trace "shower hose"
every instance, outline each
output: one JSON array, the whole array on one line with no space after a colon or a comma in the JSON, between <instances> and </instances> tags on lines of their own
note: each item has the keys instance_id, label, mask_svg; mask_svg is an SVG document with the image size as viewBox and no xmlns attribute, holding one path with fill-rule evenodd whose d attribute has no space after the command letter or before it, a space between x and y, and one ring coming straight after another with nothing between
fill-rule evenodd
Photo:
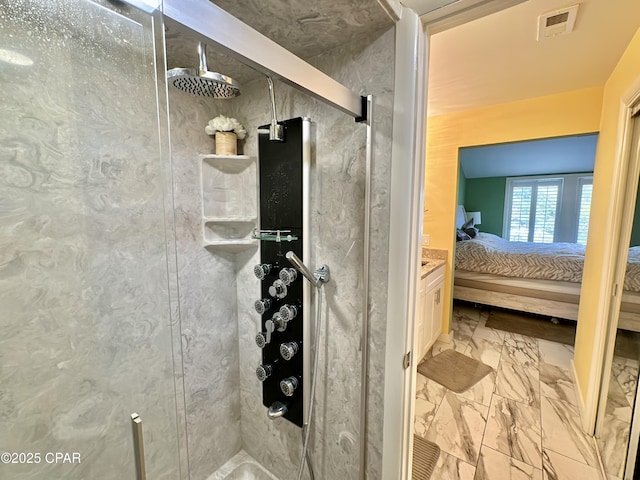
<instances>
[{"instance_id":1,"label":"shower hose","mask_svg":"<svg viewBox=\"0 0 640 480\"><path fill-rule=\"evenodd\" d=\"M317 370L319 354L319 342L320 336L322 295L323 291L322 287L323 283L319 283L317 288L316 317L314 356L311 384L310 399L307 417L307 422L304 424L302 433L303 437L303 450L298 472L297 480L302 480L304 469L305 460L306 461L309 473L310 480L314 480L314 475L310 455L308 451L308 447L310 435L311 425L313 418L314 401L317 376Z\"/></svg>"}]
</instances>

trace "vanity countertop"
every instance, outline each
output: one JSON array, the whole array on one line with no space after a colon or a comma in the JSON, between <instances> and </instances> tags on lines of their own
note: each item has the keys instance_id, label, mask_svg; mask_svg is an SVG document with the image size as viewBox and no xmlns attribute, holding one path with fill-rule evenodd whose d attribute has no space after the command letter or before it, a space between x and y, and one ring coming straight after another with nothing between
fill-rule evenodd
<instances>
[{"instance_id":1,"label":"vanity countertop","mask_svg":"<svg viewBox=\"0 0 640 480\"><path fill-rule=\"evenodd\" d=\"M435 270L442 265L446 264L448 254L446 250L435 249L423 247L422 254L422 262L420 278L423 278L431 273Z\"/></svg>"},{"instance_id":2,"label":"vanity countertop","mask_svg":"<svg viewBox=\"0 0 640 480\"><path fill-rule=\"evenodd\" d=\"M446 264L446 259L437 259L429 258L422 260L422 264L420 278L423 278L428 275L434 271L439 267Z\"/></svg>"}]
</instances>

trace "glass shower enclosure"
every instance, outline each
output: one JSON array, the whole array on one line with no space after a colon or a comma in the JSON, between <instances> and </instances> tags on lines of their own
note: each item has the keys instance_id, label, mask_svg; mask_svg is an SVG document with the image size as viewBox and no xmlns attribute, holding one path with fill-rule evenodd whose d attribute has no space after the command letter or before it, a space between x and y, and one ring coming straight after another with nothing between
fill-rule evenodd
<instances>
[{"instance_id":1,"label":"glass shower enclosure","mask_svg":"<svg viewBox=\"0 0 640 480\"><path fill-rule=\"evenodd\" d=\"M143 425L147 476L156 479L184 478L187 463L180 458L187 446L182 433L179 377L175 375L174 360L180 361L179 325L177 318L175 259L166 119L166 95L157 95L158 82L164 73L162 34L156 17L131 8L123 9L120 2L77 0L46 2L35 0L1 0L0 5L0 381L0 449L3 453L0 477L7 479L79 478L108 479L135 478L141 446L134 443L132 414L137 414Z\"/></svg>"},{"instance_id":2,"label":"glass shower enclosure","mask_svg":"<svg viewBox=\"0 0 640 480\"><path fill-rule=\"evenodd\" d=\"M262 293L253 267L260 262L260 246L250 233L261 226L257 202L258 128L271 120L266 77L223 52L230 70L243 73L241 96L228 101L196 97L166 86L166 68L194 67L198 42L207 39L148 5L157 0L0 0L0 455L1 479L140 479L143 465L148 479L225 479L249 470L256 478L292 478L302 457L301 428L283 419L270 420L262 403L262 385L256 376L262 353L255 341L262 319L253 306ZM366 448L373 450L371 465L379 465L378 452L364 429L367 325L365 277L366 211L368 128L349 115L284 82L276 81L282 118L311 117L310 173L309 266L331 265L332 281L324 289L315 411L309 446L316 478L362 479ZM389 158L393 88L394 28L378 31L312 58L319 72L387 96L380 111L380 151ZM239 156L216 155L204 126L219 113L239 119L248 132ZM388 172L382 159L377 172L384 184ZM375 308L386 312L386 301L378 299ZM375 77L375 87L361 83Z\"/></svg>"}]
</instances>

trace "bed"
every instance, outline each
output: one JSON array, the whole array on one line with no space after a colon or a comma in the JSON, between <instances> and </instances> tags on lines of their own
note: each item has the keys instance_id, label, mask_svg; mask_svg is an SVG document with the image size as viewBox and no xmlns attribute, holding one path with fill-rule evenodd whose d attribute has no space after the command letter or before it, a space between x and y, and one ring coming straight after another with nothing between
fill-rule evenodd
<instances>
[{"instance_id":1,"label":"bed","mask_svg":"<svg viewBox=\"0 0 640 480\"><path fill-rule=\"evenodd\" d=\"M569 243L558 243L546 244L522 242L510 242L490 233L479 233L475 238L457 242L456 248L453 298L471 302L577 321L585 246ZM640 331L640 247L630 247L623 293L619 327L627 330Z\"/></svg>"}]
</instances>

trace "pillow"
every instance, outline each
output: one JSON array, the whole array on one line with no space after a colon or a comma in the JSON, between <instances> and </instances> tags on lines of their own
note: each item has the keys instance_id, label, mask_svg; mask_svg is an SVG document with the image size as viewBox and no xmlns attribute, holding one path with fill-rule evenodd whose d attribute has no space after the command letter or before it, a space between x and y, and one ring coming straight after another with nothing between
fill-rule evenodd
<instances>
[{"instance_id":1,"label":"pillow","mask_svg":"<svg viewBox=\"0 0 640 480\"><path fill-rule=\"evenodd\" d=\"M457 229L456 234L456 241L470 240L471 238L470 236L461 229Z\"/></svg>"},{"instance_id":2,"label":"pillow","mask_svg":"<svg viewBox=\"0 0 640 480\"><path fill-rule=\"evenodd\" d=\"M473 217L470 217L461 227L461 229L464 230L470 227L474 227L474 221Z\"/></svg>"},{"instance_id":3,"label":"pillow","mask_svg":"<svg viewBox=\"0 0 640 480\"><path fill-rule=\"evenodd\" d=\"M467 234L470 238L474 238L478 235L479 231L476 227L472 226L465 228L463 228L463 232Z\"/></svg>"}]
</instances>

